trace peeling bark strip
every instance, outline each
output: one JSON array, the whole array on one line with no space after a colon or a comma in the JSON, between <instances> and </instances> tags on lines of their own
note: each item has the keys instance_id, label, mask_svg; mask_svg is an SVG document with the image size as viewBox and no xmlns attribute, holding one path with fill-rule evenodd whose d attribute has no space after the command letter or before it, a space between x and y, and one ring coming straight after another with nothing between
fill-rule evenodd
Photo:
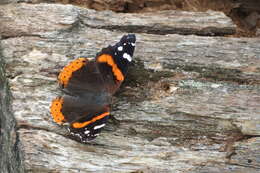
<instances>
[{"instance_id":1,"label":"peeling bark strip","mask_svg":"<svg viewBox=\"0 0 260 173\"><path fill-rule=\"evenodd\" d=\"M141 45L143 49L149 46L149 51L146 56L143 56L142 60L146 62L146 67L152 69L159 70L155 68L160 66L161 70L176 70L181 69L188 72L197 72L203 78L207 78L213 80L235 82L241 84L260 84L260 63L259 56L260 49L258 46L260 43L260 39L256 38L237 38L215 37L202 37L191 35L187 36L177 35L169 35L166 37L161 37L153 35L144 37ZM160 44L155 44L156 40L160 40ZM157 67L153 65L157 63ZM150 60L152 56L153 61ZM145 50L143 50L142 54Z\"/></svg>"},{"instance_id":2,"label":"peeling bark strip","mask_svg":"<svg viewBox=\"0 0 260 173\"><path fill-rule=\"evenodd\" d=\"M20 147L19 138L15 128L15 120L11 111L10 110L10 95L8 83L5 74L4 64L1 50L1 46L0 49L0 172L3 173L10 173L12 172L23 173L24 171L21 158L21 154Z\"/></svg>"},{"instance_id":3,"label":"peeling bark strip","mask_svg":"<svg viewBox=\"0 0 260 173\"><path fill-rule=\"evenodd\" d=\"M116 14L112 12L104 12L94 13L93 11L85 12L87 11L82 11L83 18L82 19L84 24L85 24L89 27L123 31L124 32L133 32L155 34L160 34L164 35L168 34L172 34L191 35L191 34L204 36L220 36L234 34L236 29L236 25L224 13L220 12L211 11L205 12L197 12L175 11L166 11L150 13L126 14ZM118 16L121 20L115 20Z\"/></svg>"},{"instance_id":4,"label":"peeling bark strip","mask_svg":"<svg viewBox=\"0 0 260 173\"><path fill-rule=\"evenodd\" d=\"M45 32L49 32L57 30L67 30L80 23L81 22L87 26L92 28L114 30L125 32L145 33L156 34L178 34L189 35L191 34L207 36L220 36L234 34L236 29L235 25L230 18L227 17L224 13L212 11L203 12L168 11L152 13L128 14L117 14L111 11L99 12L92 10L75 7L68 5L62 5L54 4L56 5L42 4L33 5L25 4L21 4L19 5L9 5L0 7L0 13L2 14L0 22L0 34L5 37L12 37L26 35L36 35ZM46 19L46 14L49 14L47 21Z\"/></svg>"}]
</instances>

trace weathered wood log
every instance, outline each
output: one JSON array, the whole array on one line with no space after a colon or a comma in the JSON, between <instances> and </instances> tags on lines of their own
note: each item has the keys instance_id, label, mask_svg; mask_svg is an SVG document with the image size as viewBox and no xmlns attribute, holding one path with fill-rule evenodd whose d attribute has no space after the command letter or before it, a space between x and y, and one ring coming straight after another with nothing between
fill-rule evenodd
<instances>
[{"instance_id":1,"label":"weathered wood log","mask_svg":"<svg viewBox=\"0 0 260 173\"><path fill-rule=\"evenodd\" d=\"M3 57L0 52L0 171L1 173L14 172L20 173L24 172L24 170L22 162L20 146L18 145L19 137L17 136L16 127L16 122L13 114L11 110L11 97L10 93L7 79L5 75L5 71ZM1 46L0 49L1 51Z\"/></svg>"},{"instance_id":2,"label":"weathered wood log","mask_svg":"<svg viewBox=\"0 0 260 173\"><path fill-rule=\"evenodd\" d=\"M155 172L220 172L233 170L258 172L259 166L259 150L256 149L259 144L259 140L260 122L260 94L259 79L260 75L259 46L260 40L255 38L204 37L191 35L190 36L171 34L173 29L181 25L182 20L170 19L166 28L164 19L173 14L185 14L181 12L169 12L154 14L117 14L110 12L98 12L68 5L46 4L29 5L25 4L0 6L0 32L3 37L0 43L2 56L7 64L6 71L13 100L11 105L13 114L17 123L17 137L16 145L21 147L23 156L22 162L26 172L128 172L132 171ZM131 68L124 84L115 97L113 109L113 116L102 134L95 140L88 145L79 143L70 139L65 128L58 126L52 121L49 111L50 101L60 92L56 80L58 71L71 60L79 56L93 57L101 48L117 41L123 33L129 31L137 33L137 45L135 57L135 65ZM182 24L185 29L181 34L194 33L208 29L212 33L216 33L210 24L204 23L209 19L216 20L216 28L235 28L228 18L221 13L213 12L205 13L185 13L189 16L183 16L183 21L192 19L194 23ZM250 157L251 161L245 164L245 159L253 152L255 157ZM155 32L154 28L168 35L159 35ZM236 150L237 145L244 147ZM249 137L249 140L238 141ZM238 155L234 156L234 150ZM245 149L248 153L244 154Z\"/></svg>"},{"instance_id":3,"label":"weathered wood log","mask_svg":"<svg viewBox=\"0 0 260 173\"><path fill-rule=\"evenodd\" d=\"M20 6L7 6L1 8L6 8L5 12L3 15L1 23L0 34L4 37L11 37L17 35L39 35L43 32L52 31L55 29L67 29L72 26L82 23L92 28L114 30L126 32L141 32L159 34L185 34L208 35L229 35L235 33L235 26L231 20L221 12L207 11L209 12L199 12L169 11L159 12L154 15L154 13L132 14L117 14L108 11L104 12L97 12L93 10L85 10L71 6L66 6L56 5L55 7L48 5L37 5L33 8L30 6L21 4ZM39 20L44 21L46 11L53 15L48 18L49 19L40 24ZM39 17L33 17L36 13ZM78 16L78 20L74 18Z\"/></svg>"}]
</instances>

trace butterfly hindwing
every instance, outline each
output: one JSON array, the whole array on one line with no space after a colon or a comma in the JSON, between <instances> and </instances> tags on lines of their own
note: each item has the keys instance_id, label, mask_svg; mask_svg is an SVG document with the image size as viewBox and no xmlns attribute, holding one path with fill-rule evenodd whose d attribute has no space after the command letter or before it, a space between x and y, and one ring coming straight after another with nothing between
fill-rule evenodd
<instances>
[{"instance_id":1,"label":"butterfly hindwing","mask_svg":"<svg viewBox=\"0 0 260 173\"><path fill-rule=\"evenodd\" d=\"M71 125L69 128L69 130L73 137L76 138L82 142L86 142L93 139L98 136L104 126L105 126L110 114L109 109L106 107L104 107L104 108L97 112L92 115L95 115L90 117L92 118L84 117L83 117L77 121L71 124Z\"/></svg>"},{"instance_id":2,"label":"butterfly hindwing","mask_svg":"<svg viewBox=\"0 0 260 173\"><path fill-rule=\"evenodd\" d=\"M103 95L102 92L100 95L88 94L87 98L84 97L64 95L63 97L59 97L54 100L51 107L51 111L53 118L55 122L61 124L66 122L70 124L69 129L71 133L77 141L85 142L95 138L105 124L109 116L110 112L109 107L110 99L111 97L107 95Z\"/></svg>"}]
</instances>

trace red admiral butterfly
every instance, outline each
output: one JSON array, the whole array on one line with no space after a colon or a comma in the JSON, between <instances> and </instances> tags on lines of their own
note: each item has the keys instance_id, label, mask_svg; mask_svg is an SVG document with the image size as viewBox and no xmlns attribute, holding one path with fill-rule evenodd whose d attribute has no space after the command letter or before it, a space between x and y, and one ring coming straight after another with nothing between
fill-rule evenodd
<instances>
[{"instance_id":1,"label":"red admiral butterfly","mask_svg":"<svg viewBox=\"0 0 260 173\"><path fill-rule=\"evenodd\" d=\"M82 142L86 142L94 139L105 125L110 113L110 106L112 97L123 81L127 72L129 64L131 63L135 47L136 38L134 34L123 35L120 41L113 46L109 46L103 49L96 55L95 59L83 58L79 58L73 61L63 68L59 74L58 81L62 88L64 93L64 95L53 100L50 109L51 114L55 122L59 124L68 123L69 125L69 130L74 139Z\"/></svg>"}]
</instances>

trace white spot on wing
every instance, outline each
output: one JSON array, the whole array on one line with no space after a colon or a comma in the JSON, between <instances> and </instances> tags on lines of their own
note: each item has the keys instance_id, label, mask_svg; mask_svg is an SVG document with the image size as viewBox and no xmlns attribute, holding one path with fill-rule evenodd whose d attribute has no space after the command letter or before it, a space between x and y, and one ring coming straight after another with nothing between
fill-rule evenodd
<instances>
[{"instance_id":1,"label":"white spot on wing","mask_svg":"<svg viewBox=\"0 0 260 173\"><path fill-rule=\"evenodd\" d=\"M129 54L125 53L123 54L123 58L127 59L130 63L132 60L132 58Z\"/></svg>"},{"instance_id":2,"label":"white spot on wing","mask_svg":"<svg viewBox=\"0 0 260 173\"><path fill-rule=\"evenodd\" d=\"M84 131L84 134L89 134L89 132L91 131L88 130Z\"/></svg>"},{"instance_id":3,"label":"white spot on wing","mask_svg":"<svg viewBox=\"0 0 260 173\"><path fill-rule=\"evenodd\" d=\"M95 58L86 58L90 61L94 59Z\"/></svg>"},{"instance_id":4,"label":"white spot on wing","mask_svg":"<svg viewBox=\"0 0 260 173\"><path fill-rule=\"evenodd\" d=\"M131 44L134 48L135 44L135 43L131 43Z\"/></svg>"},{"instance_id":5,"label":"white spot on wing","mask_svg":"<svg viewBox=\"0 0 260 173\"><path fill-rule=\"evenodd\" d=\"M101 128L105 126L105 124L100 124L102 125L98 125L94 127L94 130Z\"/></svg>"},{"instance_id":6,"label":"white spot on wing","mask_svg":"<svg viewBox=\"0 0 260 173\"><path fill-rule=\"evenodd\" d=\"M117 49L119 50L117 51L122 51L123 49L122 45L121 47L120 45Z\"/></svg>"}]
</instances>

